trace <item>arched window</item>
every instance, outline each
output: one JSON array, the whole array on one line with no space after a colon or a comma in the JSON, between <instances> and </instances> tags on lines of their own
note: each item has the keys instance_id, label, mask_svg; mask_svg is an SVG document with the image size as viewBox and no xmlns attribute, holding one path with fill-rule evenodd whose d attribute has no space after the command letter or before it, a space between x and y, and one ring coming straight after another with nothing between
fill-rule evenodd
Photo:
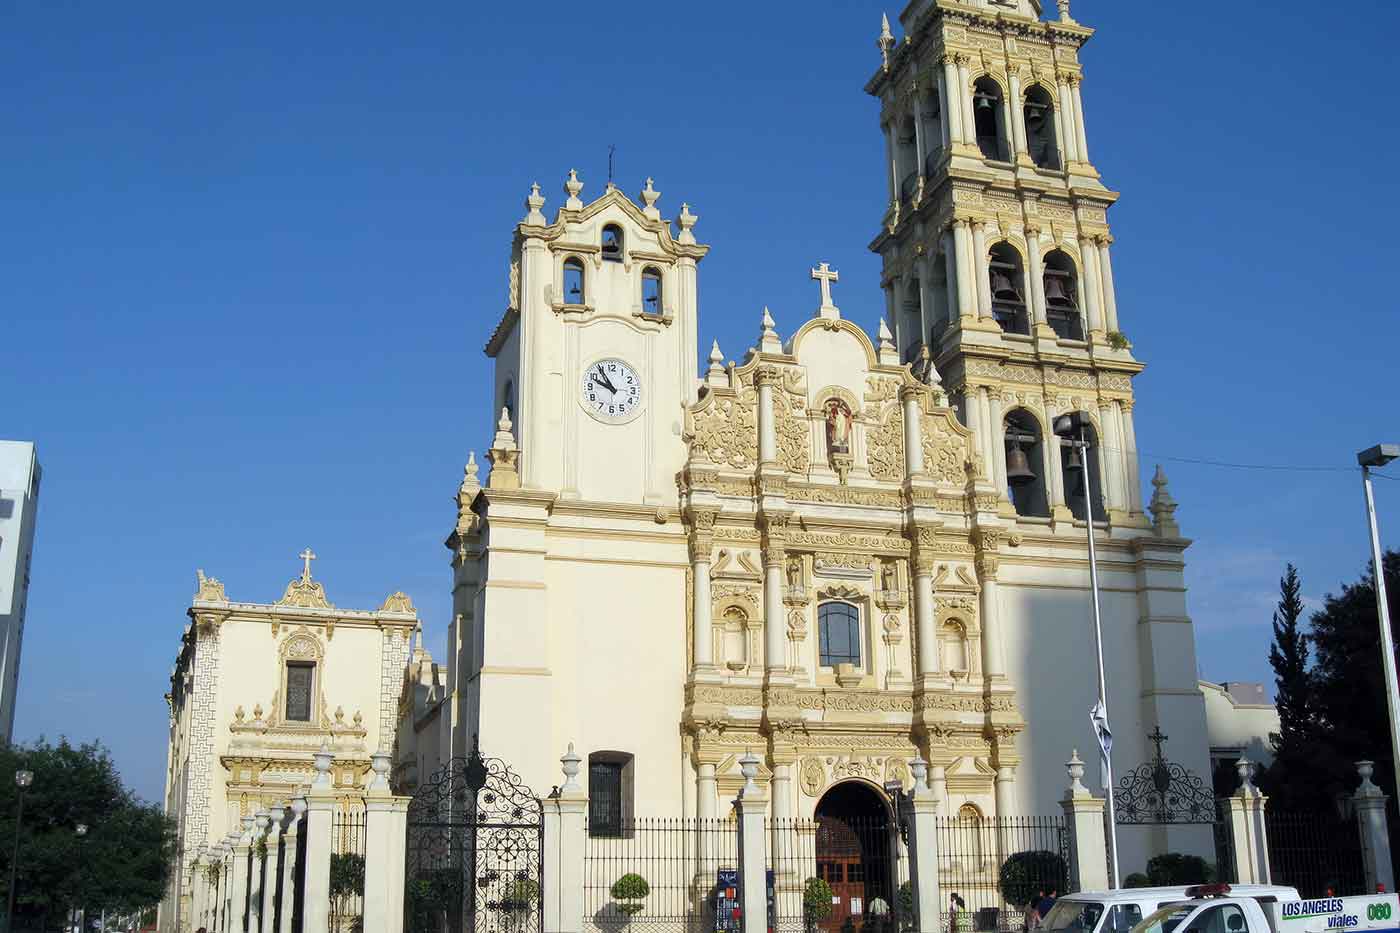
<instances>
[{"instance_id":1,"label":"arched window","mask_svg":"<svg viewBox=\"0 0 1400 933\"><path fill-rule=\"evenodd\" d=\"M286 666L286 695L285 720L292 722L311 722L312 712L316 667L315 661L287 661Z\"/></svg>"},{"instance_id":2,"label":"arched window","mask_svg":"<svg viewBox=\"0 0 1400 933\"><path fill-rule=\"evenodd\" d=\"M602 229L601 254L604 261L623 262L624 235L622 228L614 224L609 224Z\"/></svg>"},{"instance_id":3,"label":"arched window","mask_svg":"<svg viewBox=\"0 0 1400 933\"><path fill-rule=\"evenodd\" d=\"M827 602L819 605L818 614L820 666L835 668L838 664L850 664L856 667L861 666L861 646L860 613L857 606L846 602Z\"/></svg>"},{"instance_id":4,"label":"arched window","mask_svg":"<svg viewBox=\"0 0 1400 933\"><path fill-rule=\"evenodd\" d=\"M919 278L912 278L909 283L904 300L902 322L898 332L898 338L901 343L902 354L901 359L905 362L910 362L917 358L919 346L922 340L922 321L921 284Z\"/></svg>"},{"instance_id":5,"label":"arched window","mask_svg":"<svg viewBox=\"0 0 1400 933\"><path fill-rule=\"evenodd\" d=\"M1024 108L1024 117L1029 154L1033 162L1041 168L1058 170L1061 166L1056 136L1054 107L1052 99L1044 87L1036 85L1027 93Z\"/></svg>"},{"instance_id":6,"label":"arched window","mask_svg":"<svg viewBox=\"0 0 1400 933\"><path fill-rule=\"evenodd\" d=\"M906 117L900 121L896 135L896 150L895 155L897 176L900 180L900 202L907 205L912 202L917 189L920 168L918 164L916 131L913 117Z\"/></svg>"},{"instance_id":7,"label":"arched window","mask_svg":"<svg viewBox=\"0 0 1400 933\"><path fill-rule=\"evenodd\" d=\"M932 177L943 157L943 150L941 101L935 91L927 99L927 109L921 114L924 122L925 160L923 170L925 177Z\"/></svg>"},{"instance_id":8,"label":"arched window","mask_svg":"<svg viewBox=\"0 0 1400 933\"><path fill-rule=\"evenodd\" d=\"M1043 471L1043 449L1039 423L1035 417L1023 409L1015 409L1006 415L1004 436L1008 493L1018 515L1050 517Z\"/></svg>"},{"instance_id":9,"label":"arched window","mask_svg":"<svg viewBox=\"0 0 1400 933\"><path fill-rule=\"evenodd\" d=\"M1044 263L1044 287L1048 323L1059 337L1065 339L1084 340L1084 333L1079 305L1076 267L1072 259L1061 250L1054 250L1046 255Z\"/></svg>"},{"instance_id":10,"label":"arched window","mask_svg":"<svg viewBox=\"0 0 1400 933\"><path fill-rule=\"evenodd\" d=\"M999 242L991 248L988 259L993 315L1004 332L1025 335L1030 335L1029 318L1025 296L1024 280L1019 252L1007 242Z\"/></svg>"},{"instance_id":11,"label":"arched window","mask_svg":"<svg viewBox=\"0 0 1400 933\"><path fill-rule=\"evenodd\" d=\"M564 303L572 305L581 305L585 303L584 282L584 266L581 260L575 257L569 257L563 263Z\"/></svg>"},{"instance_id":12,"label":"arched window","mask_svg":"<svg viewBox=\"0 0 1400 933\"><path fill-rule=\"evenodd\" d=\"M643 313L650 315L659 316L664 313L662 294L662 278L660 270L655 267L649 266L642 271L642 305Z\"/></svg>"},{"instance_id":13,"label":"arched window","mask_svg":"<svg viewBox=\"0 0 1400 933\"><path fill-rule=\"evenodd\" d=\"M982 812L973 804L967 802L959 808L957 816L957 833L965 837L958 846L962 851L970 853L974 866L980 867L988 847L984 843L984 829Z\"/></svg>"},{"instance_id":14,"label":"arched window","mask_svg":"<svg viewBox=\"0 0 1400 933\"><path fill-rule=\"evenodd\" d=\"M999 85L989 77L982 77L975 83L973 93L974 124L978 146L985 158L998 161L1008 161L1008 148L1005 143L1005 130L1003 112L1003 96Z\"/></svg>"},{"instance_id":15,"label":"arched window","mask_svg":"<svg viewBox=\"0 0 1400 933\"><path fill-rule=\"evenodd\" d=\"M1093 503L1094 521L1103 521L1107 518L1103 503L1102 480L1100 469L1097 432L1085 412L1077 412L1078 417L1083 425L1082 431L1073 431L1060 437L1062 475L1067 505L1076 519L1086 520L1089 502ZM1087 447L1079 446L1081 436Z\"/></svg>"}]
</instances>

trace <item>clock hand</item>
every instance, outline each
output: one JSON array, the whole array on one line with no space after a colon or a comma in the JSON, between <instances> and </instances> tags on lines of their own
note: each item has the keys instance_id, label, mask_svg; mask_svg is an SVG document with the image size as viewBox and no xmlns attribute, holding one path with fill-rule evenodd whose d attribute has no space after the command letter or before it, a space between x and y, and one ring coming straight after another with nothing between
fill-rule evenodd
<instances>
[{"instance_id":1,"label":"clock hand","mask_svg":"<svg viewBox=\"0 0 1400 933\"><path fill-rule=\"evenodd\" d=\"M613 395L617 395L617 390L610 381L604 374L600 364L597 369L598 381L605 385Z\"/></svg>"}]
</instances>

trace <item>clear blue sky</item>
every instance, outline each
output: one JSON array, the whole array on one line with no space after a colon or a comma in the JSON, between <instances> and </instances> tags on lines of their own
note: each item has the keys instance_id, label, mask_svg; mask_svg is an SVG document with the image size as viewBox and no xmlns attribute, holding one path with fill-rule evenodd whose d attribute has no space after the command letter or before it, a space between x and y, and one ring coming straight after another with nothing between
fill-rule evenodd
<instances>
[{"instance_id":1,"label":"clear blue sky","mask_svg":"<svg viewBox=\"0 0 1400 933\"><path fill-rule=\"evenodd\" d=\"M842 271L837 297L846 315L872 328L882 307L876 258L867 251L887 195L876 104L860 90L876 65L879 3L658 3L13 3L0 28L4 222L0 224L0 437L37 440L46 475L34 562L17 733L105 740L136 789L158 799L165 765L167 679L199 567L224 580L233 599L276 600L309 544L332 602L370 608L397 588L414 596L434 648L443 641L449 606L448 534L464 456L490 441L485 341L505 304L509 234L536 179L557 210L567 169L579 168L588 198L602 192L609 144L616 144L618 182L631 193L651 174L669 218L688 200L713 251L701 266L701 339L717 336L731 358L754 340L764 303L789 334L816 304L808 268L823 259ZM1397 192L1390 39L1400 24L1394 4L1365 4L1332 19L1301 1L1181 4L1075 0L1075 16L1100 30L1087 49L1084 94L1092 157L1123 200L1111 213L1121 324L1149 369L1137 382L1137 431L1146 471L1161 457L1348 467L1359 447L1400 437L1395 401ZM1367 553L1357 473L1232 470L1166 461L1184 532L1195 539L1188 574L1203 673L1213 679L1268 679L1269 614L1284 561L1295 560L1312 599L1359 574ZM1400 545L1400 482L1378 483L1390 545Z\"/></svg>"}]
</instances>

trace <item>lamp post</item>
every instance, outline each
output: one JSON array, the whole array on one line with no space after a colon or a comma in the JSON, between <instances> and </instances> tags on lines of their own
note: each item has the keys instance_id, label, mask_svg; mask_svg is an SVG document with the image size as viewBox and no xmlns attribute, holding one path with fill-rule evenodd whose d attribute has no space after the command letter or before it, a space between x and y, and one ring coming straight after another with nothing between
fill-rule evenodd
<instances>
[{"instance_id":1,"label":"lamp post","mask_svg":"<svg viewBox=\"0 0 1400 933\"><path fill-rule=\"evenodd\" d=\"M1053 425L1054 433L1061 437L1062 441L1080 454L1081 482L1083 486L1090 572L1091 597L1098 679L1098 707L1096 711L1101 715L1103 728L1107 730L1108 714L1105 670L1103 657L1101 617L1094 528L1094 499L1090 463L1091 446L1087 439L1088 421L1082 412L1074 412L1055 418ZM1113 795L1113 774L1110 747L1105 747L1099 739L1105 765L1107 837L1111 870L1110 887L1115 889L1119 884L1118 849L1116 835L1116 816ZM1096 740L1099 726L1096 716Z\"/></svg>"},{"instance_id":2,"label":"lamp post","mask_svg":"<svg viewBox=\"0 0 1400 933\"><path fill-rule=\"evenodd\" d=\"M77 909L79 928L80 933L86 933L86 920L85 909L82 902L84 898L83 869L86 864L84 843L88 833L88 826L84 823L78 823L75 828L75 834L78 839L79 848L78 871L78 898L79 904Z\"/></svg>"},{"instance_id":3,"label":"lamp post","mask_svg":"<svg viewBox=\"0 0 1400 933\"><path fill-rule=\"evenodd\" d=\"M1400 699L1397 695L1397 678L1394 652L1381 550L1370 470L1376 467L1381 467L1400 457L1400 444L1381 444L1361 452L1356 456L1361 467L1372 551L1374 585L1377 599L1381 646L1388 707L1393 767L1396 778L1396 792L1400 794L1400 712L1397 708Z\"/></svg>"},{"instance_id":4,"label":"lamp post","mask_svg":"<svg viewBox=\"0 0 1400 933\"><path fill-rule=\"evenodd\" d=\"M19 858L23 811L23 804L25 792L32 784L34 776L33 771L22 769L15 772L14 780L18 790L17 810L9 887L5 929L6 933L12 929L17 880L17 867Z\"/></svg>"}]
</instances>

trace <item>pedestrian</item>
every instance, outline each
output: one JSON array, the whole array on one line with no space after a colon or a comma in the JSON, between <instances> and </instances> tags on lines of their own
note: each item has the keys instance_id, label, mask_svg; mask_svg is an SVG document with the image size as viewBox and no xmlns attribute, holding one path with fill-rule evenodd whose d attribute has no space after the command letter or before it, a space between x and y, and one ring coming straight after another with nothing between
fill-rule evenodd
<instances>
[{"instance_id":1,"label":"pedestrian","mask_svg":"<svg viewBox=\"0 0 1400 933\"><path fill-rule=\"evenodd\" d=\"M1042 922L1048 917L1057 899L1057 888L1051 887L1048 894L1042 897L1040 901L1037 905L1037 911L1041 918Z\"/></svg>"}]
</instances>

